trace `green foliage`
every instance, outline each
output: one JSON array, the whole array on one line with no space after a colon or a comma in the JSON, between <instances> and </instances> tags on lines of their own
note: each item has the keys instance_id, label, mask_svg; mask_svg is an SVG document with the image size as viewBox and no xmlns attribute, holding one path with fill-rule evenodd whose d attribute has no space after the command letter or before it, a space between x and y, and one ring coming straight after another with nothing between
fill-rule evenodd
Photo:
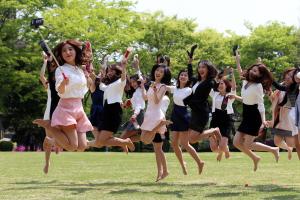
<instances>
[{"instance_id":1,"label":"green foliage","mask_svg":"<svg viewBox=\"0 0 300 200\"><path fill-rule=\"evenodd\" d=\"M171 60L172 77L176 77L179 70L186 67L187 59L186 51L196 42L199 46L195 53L194 65L201 59L209 59L220 69L228 65L235 66L232 56L232 48L236 43L241 45L242 65L246 67L255 62L257 57L261 57L263 61L274 73L278 77L285 68L300 64L300 29L277 22L272 22L256 27L247 22L245 24L251 32L249 36L240 36L229 30L223 34L211 29L197 31L197 25L193 19L180 19L176 16L165 16L162 12L148 13L140 13L133 10L135 4L130 1L116 0L112 1L100 0L29 0L25 1L13 0L1 0L0 5L0 111L10 120L10 125L14 127L20 137L19 141L23 140L22 135L37 134L41 131L31 125L31 120L42 115L46 101L46 93L38 82L38 73L42 60L40 54L41 50L38 44L40 37L36 30L29 26L31 19L41 16L45 19L45 29L41 30L42 34L47 38L50 47L54 47L60 41L71 38L83 40L89 40L92 44L94 55L94 66L99 69L99 61L103 56L112 52L117 49L124 51L127 46L133 46L140 59L141 69L144 74L149 74L158 53L169 56ZM85 110L89 113L90 101L87 97ZM129 74L135 73L133 69L128 67ZM130 115L126 110L126 116Z\"/></svg>"},{"instance_id":2,"label":"green foliage","mask_svg":"<svg viewBox=\"0 0 300 200\"><path fill-rule=\"evenodd\" d=\"M0 141L0 151L12 151L14 146L14 144L10 141Z\"/></svg>"}]
</instances>

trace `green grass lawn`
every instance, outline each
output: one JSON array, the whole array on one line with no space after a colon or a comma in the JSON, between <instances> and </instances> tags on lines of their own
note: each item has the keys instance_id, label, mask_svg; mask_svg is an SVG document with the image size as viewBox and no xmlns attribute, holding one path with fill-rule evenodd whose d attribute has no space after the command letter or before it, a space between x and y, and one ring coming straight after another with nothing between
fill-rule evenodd
<instances>
[{"instance_id":1,"label":"green grass lawn","mask_svg":"<svg viewBox=\"0 0 300 200\"><path fill-rule=\"evenodd\" d=\"M228 160L223 160L218 164L213 153L198 153L206 163L202 176L197 174L196 165L188 154L184 154L188 168L188 175L184 176L173 153L168 153L167 158L170 175L164 180L158 183L154 182L156 175L156 166L153 153L132 153L128 155L121 153L89 153L63 153L53 156L48 176L42 173L44 153L6 153L0 152L0 200L9 199L17 200L30 199L44 200L51 199L76 199L80 200L87 199L102 199L106 200L115 199L136 199L140 200L155 199L276 199L300 199L300 164L295 153L291 161L287 160L287 153L281 153L280 163L275 163L272 155L268 153L258 153L262 158L257 172L252 172L252 162L241 153L232 153L232 157ZM245 188L245 184L250 185Z\"/></svg>"}]
</instances>

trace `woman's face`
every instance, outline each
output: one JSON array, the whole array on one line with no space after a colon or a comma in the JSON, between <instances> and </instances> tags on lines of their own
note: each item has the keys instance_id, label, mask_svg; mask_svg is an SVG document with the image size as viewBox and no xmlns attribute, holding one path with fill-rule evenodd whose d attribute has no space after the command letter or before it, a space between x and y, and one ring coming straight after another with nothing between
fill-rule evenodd
<instances>
[{"instance_id":1,"label":"woman's face","mask_svg":"<svg viewBox=\"0 0 300 200\"><path fill-rule=\"evenodd\" d=\"M180 84L186 85L188 81L189 77L188 78L188 73L186 72L181 72L179 76L179 80Z\"/></svg>"},{"instance_id":2,"label":"woman's face","mask_svg":"<svg viewBox=\"0 0 300 200\"><path fill-rule=\"evenodd\" d=\"M116 71L114 69L108 68L107 74L106 74L109 79L111 79L116 75Z\"/></svg>"},{"instance_id":3,"label":"woman's face","mask_svg":"<svg viewBox=\"0 0 300 200\"><path fill-rule=\"evenodd\" d=\"M205 79L206 78L208 73L208 69L206 65L202 64L201 63L198 67L198 73L200 74L201 78L201 79Z\"/></svg>"},{"instance_id":4,"label":"woman's face","mask_svg":"<svg viewBox=\"0 0 300 200\"><path fill-rule=\"evenodd\" d=\"M65 44L62 49L62 56L66 63L73 65L75 65L76 52L74 48L74 47L69 44Z\"/></svg>"},{"instance_id":5,"label":"woman's face","mask_svg":"<svg viewBox=\"0 0 300 200\"><path fill-rule=\"evenodd\" d=\"M221 79L218 86L218 91L221 93L226 92L226 85L224 81L224 80Z\"/></svg>"},{"instance_id":6,"label":"woman's face","mask_svg":"<svg viewBox=\"0 0 300 200\"><path fill-rule=\"evenodd\" d=\"M130 79L130 83L131 87L135 89L138 88L138 82L134 79Z\"/></svg>"},{"instance_id":7,"label":"woman's face","mask_svg":"<svg viewBox=\"0 0 300 200\"><path fill-rule=\"evenodd\" d=\"M154 73L155 77L155 81L159 81L159 82L163 79L164 75L164 68L162 67L158 67L155 71L155 75Z\"/></svg>"},{"instance_id":8,"label":"woman's face","mask_svg":"<svg viewBox=\"0 0 300 200\"><path fill-rule=\"evenodd\" d=\"M250 80L253 80L260 77L261 75L257 66L255 66L251 68L249 72L249 76Z\"/></svg>"},{"instance_id":9,"label":"woman's face","mask_svg":"<svg viewBox=\"0 0 300 200\"><path fill-rule=\"evenodd\" d=\"M293 77L292 79L294 72L292 71L288 73L287 73L284 78L284 81L286 85L291 85L293 82Z\"/></svg>"}]
</instances>

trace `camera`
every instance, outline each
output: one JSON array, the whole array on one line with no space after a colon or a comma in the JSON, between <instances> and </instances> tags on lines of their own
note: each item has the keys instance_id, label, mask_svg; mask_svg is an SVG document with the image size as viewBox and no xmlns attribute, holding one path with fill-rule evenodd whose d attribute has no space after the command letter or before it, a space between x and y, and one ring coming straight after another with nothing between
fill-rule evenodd
<instances>
[{"instance_id":1,"label":"camera","mask_svg":"<svg viewBox=\"0 0 300 200\"><path fill-rule=\"evenodd\" d=\"M39 43L40 46L44 52L48 57L50 56L50 52L49 52L45 42L44 40L41 40Z\"/></svg>"},{"instance_id":2,"label":"camera","mask_svg":"<svg viewBox=\"0 0 300 200\"><path fill-rule=\"evenodd\" d=\"M31 24L30 25L36 28L39 28L42 24L43 26L44 21L43 18L35 18L37 19L32 19Z\"/></svg>"}]
</instances>

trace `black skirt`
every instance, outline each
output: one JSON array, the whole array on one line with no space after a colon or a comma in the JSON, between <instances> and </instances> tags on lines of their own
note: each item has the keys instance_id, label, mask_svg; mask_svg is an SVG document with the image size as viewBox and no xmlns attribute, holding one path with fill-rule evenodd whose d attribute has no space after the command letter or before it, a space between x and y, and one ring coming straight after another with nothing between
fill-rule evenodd
<instances>
[{"instance_id":1,"label":"black skirt","mask_svg":"<svg viewBox=\"0 0 300 200\"><path fill-rule=\"evenodd\" d=\"M257 104L253 105L249 105L243 104L243 108L242 121L238 129L239 132L247 134L253 136L258 136L259 130L262 124L261 116L259 110L258 111L258 106Z\"/></svg>"},{"instance_id":2,"label":"black skirt","mask_svg":"<svg viewBox=\"0 0 300 200\"><path fill-rule=\"evenodd\" d=\"M108 131L115 133L117 132L119 127L121 123L122 117L122 109L120 103L118 103L108 104L106 100L104 105L103 112L103 120L101 124L98 128L99 130L103 130Z\"/></svg>"},{"instance_id":3,"label":"black skirt","mask_svg":"<svg viewBox=\"0 0 300 200\"><path fill-rule=\"evenodd\" d=\"M192 110L191 113L191 117L190 121L189 128L200 133L202 133L206 128L207 124L209 120L209 112L203 109L201 112L197 110L197 111Z\"/></svg>"},{"instance_id":4,"label":"black skirt","mask_svg":"<svg viewBox=\"0 0 300 200\"><path fill-rule=\"evenodd\" d=\"M190 119L191 118L186 106L179 106L175 104L174 103L173 112L172 110L171 120L173 123L171 126L171 131L178 131L182 132L184 131L188 131L189 127L189 123Z\"/></svg>"},{"instance_id":5,"label":"black skirt","mask_svg":"<svg viewBox=\"0 0 300 200\"><path fill-rule=\"evenodd\" d=\"M229 138L230 136L230 132L232 128L233 123L232 122L232 116L231 114L227 114L227 110L225 110L215 109L215 112L212 113L212 119L210 123L210 128L214 128L218 127L220 130L222 136L225 137Z\"/></svg>"}]
</instances>

